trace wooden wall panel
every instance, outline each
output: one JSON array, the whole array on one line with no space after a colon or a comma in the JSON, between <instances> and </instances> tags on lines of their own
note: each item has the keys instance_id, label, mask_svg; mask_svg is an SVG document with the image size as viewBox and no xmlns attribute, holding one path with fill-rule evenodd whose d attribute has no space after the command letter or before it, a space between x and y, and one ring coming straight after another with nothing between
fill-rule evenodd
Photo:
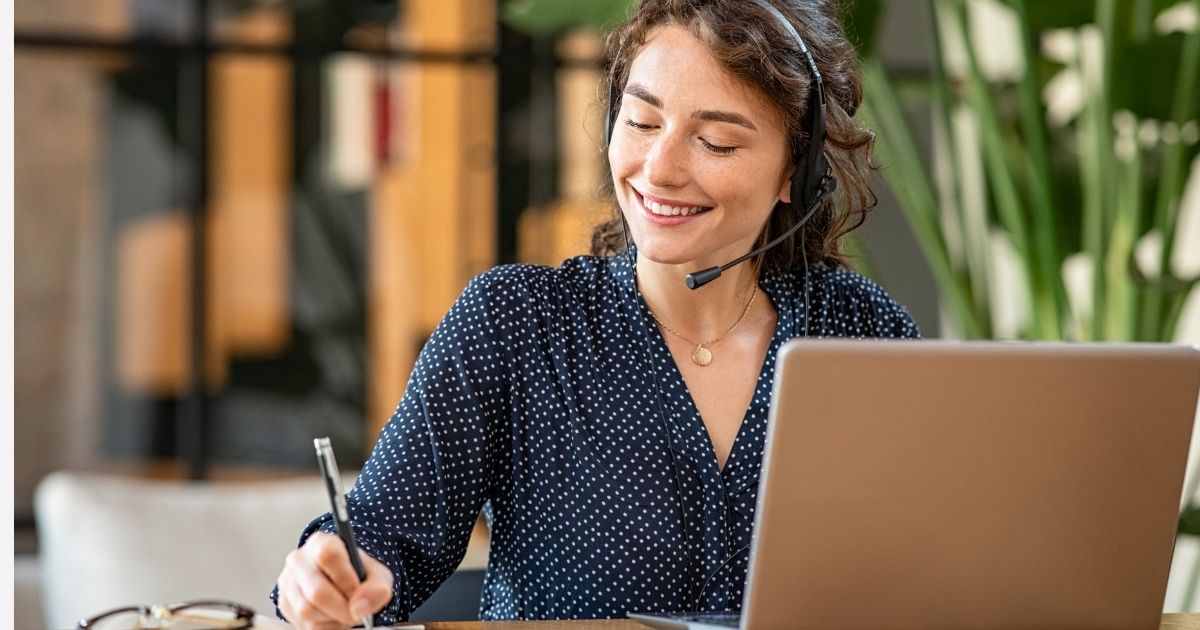
<instances>
[{"instance_id":1,"label":"wooden wall panel","mask_svg":"<svg viewBox=\"0 0 1200 630\"><path fill-rule=\"evenodd\" d=\"M212 103L209 247L209 286L210 360L226 363L232 354L263 355L281 351L289 341L290 221L288 207L290 191L291 143L291 75L287 60L229 55L216 58L212 65Z\"/></svg>"},{"instance_id":2,"label":"wooden wall panel","mask_svg":"<svg viewBox=\"0 0 1200 630\"><path fill-rule=\"evenodd\" d=\"M191 321L189 285L190 261L190 218L182 210L142 218L125 228L118 238L117 266L116 366L119 384L127 391L164 395L177 394L186 390L190 381L191 348L188 333Z\"/></svg>"}]
</instances>

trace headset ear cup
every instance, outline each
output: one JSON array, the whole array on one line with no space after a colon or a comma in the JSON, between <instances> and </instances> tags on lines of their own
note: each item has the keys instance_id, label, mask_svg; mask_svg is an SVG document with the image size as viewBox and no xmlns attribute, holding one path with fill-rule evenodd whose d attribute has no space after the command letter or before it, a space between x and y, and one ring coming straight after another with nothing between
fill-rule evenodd
<instances>
[{"instance_id":1,"label":"headset ear cup","mask_svg":"<svg viewBox=\"0 0 1200 630\"><path fill-rule=\"evenodd\" d=\"M820 198L827 199L836 189L836 180L832 175L828 162L823 152L818 152L815 157L817 161L814 168L810 168L808 161L812 156L805 154L797 162L791 181L791 191L792 207L800 214L806 213L810 206Z\"/></svg>"},{"instance_id":2,"label":"headset ear cup","mask_svg":"<svg viewBox=\"0 0 1200 630\"><path fill-rule=\"evenodd\" d=\"M795 168L791 178L790 188L791 200L791 207L799 214L803 214L809 203L806 194L807 189L806 180L807 170L804 158L795 163Z\"/></svg>"},{"instance_id":3,"label":"headset ear cup","mask_svg":"<svg viewBox=\"0 0 1200 630\"><path fill-rule=\"evenodd\" d=\"M808 204L804 203L804 174L800 168L799 164L797 164L796 173L792 173L792 210L796 210L797 214L804 214L804 209L808 208Z\"/></svg>"},{"instance_id":4,"label":"headset ear cup","mask_svg":"<svg viewBox=\"0 0 1200 630\"><path fill-rule=\"evenodd\" d=\"M805 207L815 201L821 193L824 186L824 181L827 177L832 179L832 175L825 155L823 151L817 151L808 157L815 162L806 172L805 178L803 183L805 194Z\"/></svg>"}]
</instances>

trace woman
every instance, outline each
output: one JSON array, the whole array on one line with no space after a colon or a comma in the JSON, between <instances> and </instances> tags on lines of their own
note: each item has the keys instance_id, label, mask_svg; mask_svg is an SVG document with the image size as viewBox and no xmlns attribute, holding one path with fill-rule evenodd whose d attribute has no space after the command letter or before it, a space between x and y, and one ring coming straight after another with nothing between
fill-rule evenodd
<instances>
[{"instance_id":1,"label":"woman","mask_svg":"<svg viewBox=\"0 0 1200 630\"><path fill-rule=\"evenodd\" d=\"M460 561L481 506L491 522L492 546L480 613L482 619L620 617L630 611L740 608L775 357L782 343L793 336L917 337L909 313L868 280L846 269L838 238L858 225L875 200L866 184L872 135L850 120L861 99L854 51L842 33L832 5L816 0L644 0L609 39L611 132L608 154L619 217L596 230L593 256L570 259L557 269L519 265L500 267L474 278L422 351L404 397L348 497L369 578L359 584L327 514L312 523L286 562L275 594L281 615L303 627L343 627L371 612L381 624L402 620L448 576ZM796 226L802 213L792 175L807 167L819 93L799 43L784 18L808 46L824 80L827 126L820 191L838 194L817 203L805 230L695 291L684 285L687 274L731 261Z\"/></svg>"}]
</instances>

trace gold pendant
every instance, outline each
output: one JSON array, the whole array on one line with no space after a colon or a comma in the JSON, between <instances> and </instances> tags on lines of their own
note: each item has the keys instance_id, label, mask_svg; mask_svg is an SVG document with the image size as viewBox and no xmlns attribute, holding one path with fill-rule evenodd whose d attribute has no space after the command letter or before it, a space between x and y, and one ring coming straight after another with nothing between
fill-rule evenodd
<instances>
[{"instance_id":1,"label":"gold pendant","mask_svg":"<svg viewBox=\"0 0 1200 630\"><path fill-rule=\"evenodd\" d=\"M713 356L710 350L709 350L702 345L699 345L693 352L691 356L694 363L700 366L707 366L712 362Z\"/></svg>"}]
</instances>

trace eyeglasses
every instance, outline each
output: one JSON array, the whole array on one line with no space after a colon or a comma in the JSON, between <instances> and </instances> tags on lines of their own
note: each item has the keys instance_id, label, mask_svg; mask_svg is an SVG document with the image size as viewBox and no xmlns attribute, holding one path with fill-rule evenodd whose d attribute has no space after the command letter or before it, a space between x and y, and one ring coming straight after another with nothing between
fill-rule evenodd
<instances>
[{"instance_id":1,"label":"eyeglasses","mask_svg":"<svg viewBox=\"0 0 1200 630\"><path fill-rule=\"evenodd\" d=\"M146 606L142 605L118 608L80 620L76 626L76 630L135 630L154 629L187 630L244 630L252 627L255 613L251 608L231 601L221 600L207 600L165 605Z\"/></svg>"}]
</instances>

